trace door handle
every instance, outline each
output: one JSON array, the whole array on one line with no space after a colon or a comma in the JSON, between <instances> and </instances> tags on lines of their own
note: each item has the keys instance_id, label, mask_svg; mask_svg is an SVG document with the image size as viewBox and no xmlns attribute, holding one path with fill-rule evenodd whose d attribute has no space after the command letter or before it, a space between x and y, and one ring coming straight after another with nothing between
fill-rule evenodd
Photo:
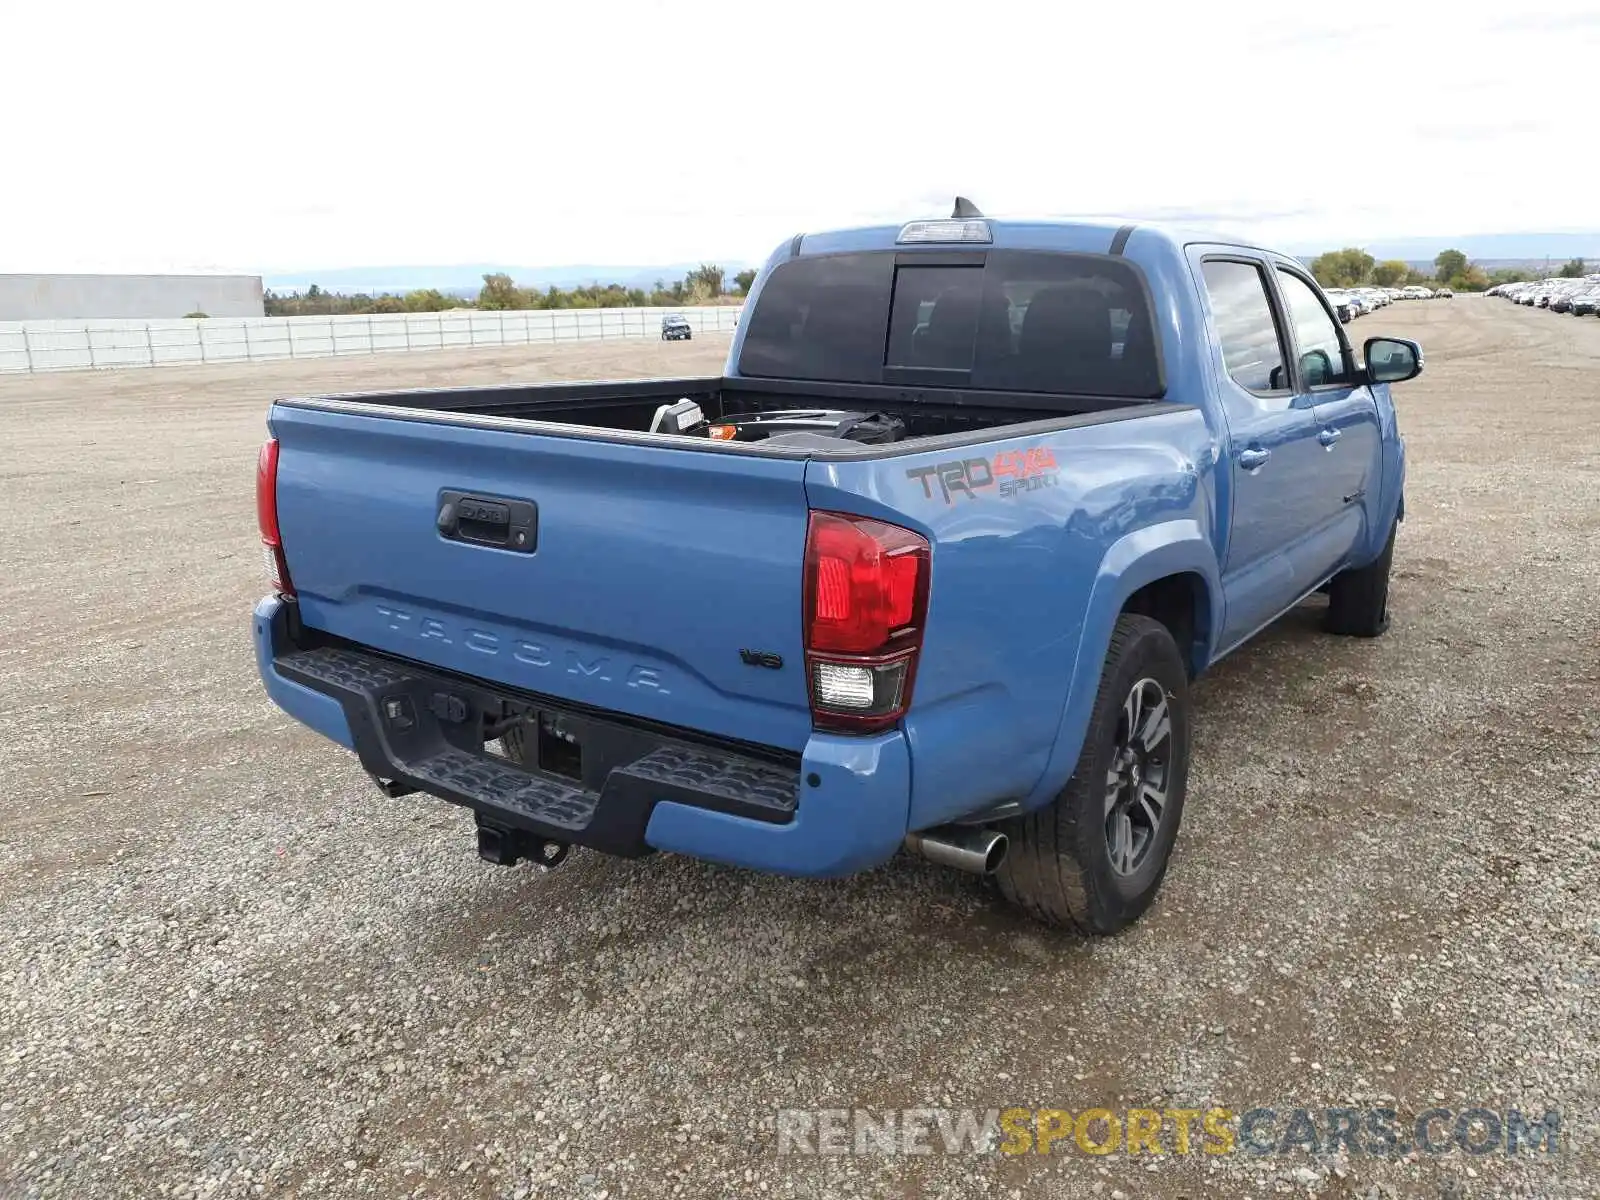
<instances>
[{"instance_id":1,"label":"door handle","mask_svg":"<svg viewBox=\"0 0 1600 1200\"><path fill-rule=\"evenodd\" d=\"M440 504L436 518L437 529L443 539L474 545L501 548L521 553L533 553L537 546L538 520L537 506L532 501L474 496L456 491L442 491L439 496Z\"/></svg>"},{"instance_id":2,"label":"door handle","mask_svg":"<svg viewBox=\"0 0 1600 1200\"><path fill-rule=\"evenodd\" d=\"M1240 467L1246 470L1253 470L1265 464L1271 455L1271 450L1264 448L1252 447L1239 451L1238 460Z\"/></svg>"},{"instance_id":3,"label":"door handle","mask_svg":"<svg viewBox=\"0 0 1600 1200\"><path fill-rule=\"evenodd\" d=\"M1330 448L1339 440L1342 435L1341 431L1332 427L1325 427L1318 433L1318 441L1322 446Z\"/></svg>"}]
</instances>

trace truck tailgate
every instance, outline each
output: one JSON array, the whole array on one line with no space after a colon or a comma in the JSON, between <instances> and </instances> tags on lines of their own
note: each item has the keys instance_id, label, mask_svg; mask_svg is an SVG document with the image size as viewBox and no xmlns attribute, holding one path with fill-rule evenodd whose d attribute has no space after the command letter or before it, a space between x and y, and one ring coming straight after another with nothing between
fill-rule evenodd
<instances>
[{"instance_id":1,"label":"truck tailgate","mask_svg":"<svg viewBox=\"0 0 1600 1200\"><path fill-rule=\"evenodd\" d=\"M305 626L406 658L529 692L762 745L800 750L811 730L802 654L802 576L807 517L803 462L298 406L276 404L269 425L280 446L276 502L286 558ZM467 535L495 540L499 509L485 510L489 524L470 524L476 500L512 504L513 523L535 516L525 551L441 533L441 508L452 499Z\"/></svg>"}]
</instances>

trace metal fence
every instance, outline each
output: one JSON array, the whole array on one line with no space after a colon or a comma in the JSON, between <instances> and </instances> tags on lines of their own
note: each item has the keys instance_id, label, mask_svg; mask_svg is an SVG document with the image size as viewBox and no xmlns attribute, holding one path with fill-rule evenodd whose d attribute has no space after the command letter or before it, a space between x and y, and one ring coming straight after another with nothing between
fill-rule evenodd
<instances>
[{"instance_id":1,"label":"metal fence","mask_svg":"<svg viewBox=\"0 0 1600 1200\"><path fill-rule=\"evenodd\" d=\"M498 346L611 338L658 338L663 314L681 311L696 333L732 331L741 308L721 307L534 310L498 312L454 310L448 312L273 318L217 318L156 321L102 320L85 322L41 321L0 323L0 373L33 372L280 360L399 351Z\"/></svg>"}]
</instances>

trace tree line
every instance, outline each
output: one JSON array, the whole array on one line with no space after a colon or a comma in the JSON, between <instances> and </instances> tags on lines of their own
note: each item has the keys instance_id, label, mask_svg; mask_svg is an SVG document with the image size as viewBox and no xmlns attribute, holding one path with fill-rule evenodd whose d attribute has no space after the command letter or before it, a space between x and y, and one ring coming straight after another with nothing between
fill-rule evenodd
<instances>
[{"instance_id":1,"label":"tree line","mask_svg":"<svg viewBox=\"0 0 1600 1200\"><path fill-rule=\"evenodd\" d=\"M304 291L281 295L269 289L264 294L265 314L271 316L381 314L473 309L488 311L694 306L720 303L727 295L741 297L747 294L758 272L751 268L732 275L733 293L728 292L726 270L715 264L702 264L672 284L657 279L653 288L625 287L618 283L585 285L567 289L551 286L543 290L519 287L506 273L487 273L476 298L452 296L433 288L413 290L402 294L330 293L313 284Z\"/></svg>"},{"instance_id":2,"label":"tree line","mask_svg":"<svg viewBox=\"0 0 1600 1200\"><path fill-rule=\"evenodd\" d=\"M1311 262L1311 272L1324 287L1346 288L1363 286L1398 287L1413 285L1445 286L1454 291L1478 291L1501 284L1528 281L1538 277L1535 272L1517 268L1502 268L1490 272L1470 261L1465 253L1456 249L1442 250L1434 259L1434 273L1429 275L1400 260L1376 261L1373 256L1358 248L1351 247L1321 254ZM1572 259L1558 273L1564 277L1581 277L1587 271L1584 259Z\"/></svg>"},{"instance_id":3,"label":"tree line","mask_svg":"<svg viewBox=\"0 0 1600 1200\"><path fill-rule=\"evenodd\" d=\"M402 294L330 293L313 284L304 291L281 295L269 289L263 296L267 316L382 314L474 309L489 311L693 306L719 303L724 296L744 297L758 274L753 268L734 273L730 293L725 269L715 264L702 264L674 283L657 280L653 288L625 287L619 283L585 285L568 289L551 286L543 290L519 287L506 273L485 274L477 298L451 296L433 288L413 290ZM1434 260L1435 271L1431 276L1400 260L1379 261L1360 248L1350 247L1321 254L1310 263L1313 276L1325 287L1397 287L1418 284L1450 287L1453 291L1480 291L1493 285L1537 279L1537 273L1512 267L1487 272L1456 249L1443 250ZM1561 277L1580 277L1587 272L1584 259L1573 259L1558 271Z\"/></svg>"}]
</instances>

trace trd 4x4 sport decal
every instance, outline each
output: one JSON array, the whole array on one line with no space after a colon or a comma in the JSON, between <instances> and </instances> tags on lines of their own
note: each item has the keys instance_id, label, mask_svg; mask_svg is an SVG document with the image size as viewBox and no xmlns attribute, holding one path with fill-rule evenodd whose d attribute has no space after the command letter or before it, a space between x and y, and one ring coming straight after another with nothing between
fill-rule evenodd
<instances>
[{"instance_id":1,"label":"trd 4x4 sport decal","mask_svg":"<svg viewBox=\"0 0 1600 1200\"><path fill-rule=\"evenodd\" d=\"M1058 480L1056 459L1050 446L1041 446L1002 452L989 459L979 457L941 462L908 469L907 478L921 481L925 498L933 499L936 489L946 504L952 504L957 493L976 500L986 489L997 488L1001 499L1056 485Z\"/></svg>"}]
</instances>

